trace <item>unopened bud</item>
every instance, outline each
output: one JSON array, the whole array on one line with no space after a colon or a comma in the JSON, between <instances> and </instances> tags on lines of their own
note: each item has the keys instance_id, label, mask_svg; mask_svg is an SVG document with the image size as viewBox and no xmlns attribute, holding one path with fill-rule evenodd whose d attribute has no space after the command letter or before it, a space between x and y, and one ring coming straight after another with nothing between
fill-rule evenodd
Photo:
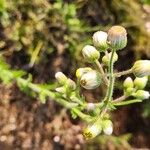
<instances>
[{"instance_id":1,"label":"unopened bud","mask_svg":"<svg viewBox=\"0 0 150 150\"><path fill-rule=\"evenodd\" d=\"M104 120L103 123L103 132L107 135L111 135L113 132L113 123L109 120Z\"/></svg>"},{"instance_id":2,"label":"unopened bud","mask_svg":"<svg viewBox=\"0 0 150 150\"><path fill-rule=\"evenodd\" d=\"M76 83L72 80L68 78L66 82L66 86L68 90L75 90L76 88Z\"/></svg>"},{"instance_id":3,"label":"unopened bud","mask_svg":"<svg viewBox=\"0 0 150 150\"><path fill-rule=\"evenodd\" d=\"M129 88L125 89L125 95L128 96L132 95L132 93L136 90L133 88Z\"/></svg>"},{"instance_id":4,"label":"unopened bud","mask_svg":"<svg viewBox=\"0 0 150 150\"><path fill-rule=\"evenodd\" d=\"M54 90L60 93L65 94L66 92L66 88L64 87L59 87Z\"/></svg>"},{"instance_id":5,"label":"unopened bud","mask_svg":"<svg viewBox=\"0 0 150 150\"><path fill-rule=\"evenodd\" d=\"M141 78L136 77L134 81L135 88L140 89L144 89L148 81L148 76L145 76Z\"/></svg>"},{"instance_id":6,"label":"unopened bud","mask_svg":"<svg viewBox=\"0 0 150 150\"><path fill-rule=\"evenodd\" d=\"M101 83L101 77L99 73L97 71L93 70L88 72L84 74L83 74L80 80L80 82L81 86L85 88L86 89L94 89L98 87Z\"/></svg>"},{"instance_id":7,"label":"unopened bud","mask_svg":"<svg viewBox=\"0 0 150 150\"><path fill-rule=\"evenodd\" d=\"M88 126L88 127L84 129L83 134L84 138L88 140L95 138L95 137L101 133L102 129L102 121L98 119L94 124Z\"/></svg>"},{"instance_id":8,"label":"unopened bud","mask_svg":"<svg viewBox=\"0 0 150 150\"><path fill-rule=\"evenodd\" d=\"M134 87L133 81L131 77L127 77L124 82L123 84L124 88L133 88L133 85Z\"/></svg>"},{"instance_id":9,"label":"unopened bud","mask_svg":"<svg viewBox=\"0 0 150 150\"><path fill-rule=\"evenodd\" d=\"M100 48L101 51L105 51L108 47L107 40L107 33L102 31L98 31L94 33L93 36L93 42L95 47L96 45L96 47Z\"/></svg>"},{"instance_id":10,"label":"unopened bud","mask_svg":"<svg viewBox=\"0 0 150 150\"><path fill-rule=\"evenodd\" d=\"M79 80L81 78L83 74L88 73L86 72L93 70L89 67L84 67L86 68L80 68L76 70L76 76Z\"/></svg>"},{"instance_id":11,"label":"unopened bud","mask_svg":"<svg viewBox=\"0 0 150 150\"><path fill-rule=\"evenodd\" d=\"M133 94L133 96L139 99L149 99L150 95L150 93L147 91L142 90L138 90L137 92Z\"/></svg>"},{"instance_id":12,"label":"unopened bud","mask_svg":"<svg viewBox=\"0 0 150 150\"><path fill-rule=\"evenodd\" d=\"M142 77L150 75L150 60L139 60L135 62L132 68L132 70L135 76L138 77Z\"/></svg>"},{"instance_id":13,"label":"unopened bud","mask_svg":"<svg viewBox=\"0 0 150 150\"><path fill-rule=\"evenodd\" d=\"M125 28L121 26L114 26L110 28L108 32L108 36L107 41L108 39L108 44L109 44L111 48L118 50L123 49L127 44L127 33Z\"/></svg>"},{"instance_id":14,"label":"unopened bud","mask_svg":"<svg viewBox=\"0 0 150 150\"><path fill-rule=\"evenodd\" d=\"M102 60L105 65L108 66L109 64L109 63L111 56L112 53L111 52L107 55L103 56ZM118 56L116 52L115 51L113 59L113 63L117 61L118 60Z\"/></svg>"},{"instance_id":15,"label":"unopened bud","mask_svg":"<svg viewBox=\"0 0 150 150\"><path fill-rule=\"evenodd\" d=\"M98 50L97 51L95 47L90 45L86 45L82 50L83 57L88 61L90 62L94 62L94 61L99 59L100 55L99 51Z\"/></svg>"},{"instance_id":16,"label":"unopened bud","mask_svg":"<svg viewBox=\"0 0 150 150\"><path fill-rule=\"evenodd\" d=\"M61 72L57 72L55 75L55 77L60 84L63 85L66 83L67 79L67 77Z\"/></svg>"}]
</instances>

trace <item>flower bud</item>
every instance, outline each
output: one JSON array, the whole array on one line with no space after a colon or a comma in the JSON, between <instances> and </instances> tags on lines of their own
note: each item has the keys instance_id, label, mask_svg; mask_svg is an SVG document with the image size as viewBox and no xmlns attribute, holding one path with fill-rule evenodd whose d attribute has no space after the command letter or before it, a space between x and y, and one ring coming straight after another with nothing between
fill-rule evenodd
<instances>
[{"instance_id":1,"label":"flower bud","mask_svg":"<svg viewBox=\"0 0 150 150\"><path fill-rule=\"evenodd\" d=\"M127 77L124 82L123 84L124 88L133 88L134 84L133 86L133 81L131 77Z\"/></svg>"},{"instance_id":2,"label":"flower bud","mask_svg":"<svg viewBox=\"0 0 150 150\"><path fill-rule=\"evenodd\" d=\"M108 66L109 64L109 63L111 56L112 53L111 52L107 55L103 56L102 60L105 65ZM118 60L118 56L116 52L114 53L113 62L116 62Z\"/></svg>"},{"instance_id":3,"label":"flower bud","mask_svg":"<svg viewBox=\"0 0 150 150\"><path fill-rule=\"evenodd\" d=\"M84 74L83 74L80 80L80 82L81 86L85 88L86 89L94 89L98 87L100 85L101 81L101 77L99 73L97 71L93 70L88 72Z\"/></svg>"},{"instance_id":4,"label":"flower bud","mask_svg":"<svg viewBox=\"0 0 150 150\"><path fill-rule=\"evenodd\" d=\"M93 36L93 43L95 47L96 45L96 47L100 48L100 50L104 51L108 48L107 39L107 33L102 31L98 31L94 33Z\"/></svg>"},{"instance_id":5,"label":"flower bud","mask_svg":"<svg viewBox=\"0 0 150 150\"><path fill-rule=\"evenodd\" d=\"M69 90L75 90L76 88L76 83L72 80L68 78L66 82L66 88Z\"/></svg>"},{"instance_id":6,"label":"flower bud","mask_svg":"<svg viewBox=\"0 0 150 150\"><path fill-rule=\"evenodd\" d=\"M86 68L80 68L76 70L76 76L79 80L81 78L83 74L88 73L86 72L93 70L89 67L84 67Z\"/></svg>"},{"instance_id":7,"label":"flower bud","mask_svg":"<svg viewBox=\"0 0 150 150\"><path fill-rule=\"evenodd\" d=\"M82 50L83 57L87 60L87 61L92 62L99 59L100 55L99 51L97 51L95 47L90 45L86 45Z\"/></svg>"},{"instance_id":8,"label":"flower bud","mask_svg":"<svg viewBox=\"0 0 150 150\"><path fill-rule=\"evenodd\" d=\"M88 126L88 127L84 129L83 134L84 138L87 140L93 139L94 138L101 133L102 129L102 121L98 119L94 124Z\"/></svg>"},{"instance_id":9,"label":"flower bud","mask_svg":"<svg viewBox=\"0 0 150 150\"><path fill-rule=\"evenodd\" d=\"M103 132L107 135L111 135L113 131L113 123L109 120L104 120L103 123Z\"/></svg>"},{"instance_id":10,"label":"flower bud","mask_svg":"<svg viewBox=\"0 0 150 150\"><path fill-rule=\"evenodd\" d=\"M132 68L132 70L135 76L138 77L142 77L150 75L150 60L139 60L135 62Z\"/></svg>"},{"instance_id":11,"label":"flower bud","mask_svg":"<svg viewBox=\"0 0 150 150\"><path fill-rule=\"evenodd\" d=\"M65 94L66 92L66 88L64 87L59 87L54 90L57 91L59 93Z\"/></svg>"},{"instance_id":12,"label":"flower bud","mask_svg":"<svg viewBox=\"0 0 150 150\"><path fill-rule=\"evenodd\" d=\"M135 88L140 89L144 89L148 81L148 76L145 76L141 78L136 77L134 81Z\"/></svg>"},{"instance_id":13,"label":"flower bud","mask_svg":"<svg viewBox=\"0 0 150 150\"><path fill-rule=\"evenodd\" d=\"M87 111L91 111L95 109L96 108L94 103L87 103L87 108L86 106L87 110Z\"/></svg>"},{"instance_id":14,"label":"flower bud","mask_svg":"<svg viewBox=\"0 0 150 150\"><path fill-rule=\"evenodd\" d=\"M147 91L142 90L138 90L137 92L133 94L133 96L139 99L149 99L150 95L150 93Z\"/></svg>"},{"instance_id":15,"label":"flower bud","mask_svg":"<svg viewBox=\"0 0 150 150\"><path fill-rule=\"evenodd\" d=\"M135 90L134 88L129 88L125 89L125 95L127 96L131 96L132 94Z\"/></svg>"},{"instance_id":16,"label":"flower bud","mask_svg":"<svg viewBox=\"0 0 150 150\"><path fill-rule=\"evenodd\" d=\"M108 36L107 41L108 39L108 44L109 44L111 48L118 50L122 49L126 46L127 42L127 33L125 28L121 26L115 26L111 27L108 31Z\"/></svg>"},{"instance_id":17,"label":"flower bud","mask_svg":"<svg viewBox=\"0 0 150 150\"><path fill-rule=\"evenodd\" d=\"M61 72L57 72L55 75L55 77L60 84L63 85L66 83L67 79L67 77Z\"/></svg>"}]
</instances>

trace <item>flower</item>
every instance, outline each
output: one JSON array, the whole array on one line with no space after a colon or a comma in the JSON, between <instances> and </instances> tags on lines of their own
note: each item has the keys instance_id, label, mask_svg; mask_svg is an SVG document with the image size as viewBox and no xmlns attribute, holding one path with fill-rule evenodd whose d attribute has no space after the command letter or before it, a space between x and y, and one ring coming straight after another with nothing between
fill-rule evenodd
<instances>
[{"instance_id":1,"label":"flower","mask_svg":"<svg viewBox=\"0 0 150 150\"><path fill-rule=\"evenodd\" d=\"M133 88L133 85L134 87L133 81L131 77L127 77L124 82L123 84L124 88Z\"/></svg>"},{"instance_id":2,"label":"flower","mask_svg":"<svg viewBox=\"0 0 150 150\"><path fill-rule=\"evenodd\" d=\"M76 84L73 80L72 81L69 77L66 82L66 88L69 90L75 90L76 88Z\"/></svg>"},{"instance_id":3,"label":"flower","mask_svg":"<svg viewBox=\"0 0 150 150\"><path fill-rule=\"evenodd\" d=\"M94 46L98 47L99 48L101 49L99 50L105 51L108 47L107 40L107 36L108 36L106 32L100 31L98 31L94 33L93 36L93 42Z\"/></svg>"},{"instance_id":4,"label":"flower","mask_svg":"<svg viewBox=\"0 0 150 150\"><path fill-rule=\"evenodd\" d=\"M107 40L110 47L117 50L123 49L126 45L127 43L127 33L125 28L121 26L115 26L111 27L108 31L108 36Z\"/></svg>"},{"instance_id":5,"label":"flower","mask_svg":"<svg viewBox=\"0 0 150 150\"><path fill-rule=\"evenodd\" d=\"M109 63L111 56L112 53L110 52L111 53L104 55L106 56L103 56L102 60L105 65L108 66L109 64ZM118 60L118 56L116 52L114 53L113 62L116 62Z\"/></svg>"},{"instance_id":6,"label":"flower","mask_svg":"<svg viewBox=\"0 0 150 150\"><path fill-rule=\"evenodd\" d=\"M76 76L79 80L81 78L83 74L88 73L86 72L93 70L89 67L84 67L86 68L80 68L76 70Z\"/></svg>"},{"instance_id":7,"label":"flower","mask_svg":"<svg viewBox=\"0 0 150 150\"><path fill-rule=\"evenodd\" d=\"M101 133L102 129L102 122L99 118L96 122L90 125L86 128L83 130L83 135L85 139L89 140L94 138Z\"/></svg>"},{"instance_id":8,"label":"flower","mask_svg":"<svg viewBox=\"0 0 150 150\"><path fill-rule=\"evenodd\" d=\"M86 89L94 89L98 87L100 85L101 81L101 77L99 73L97 71L93 70L88 72L84 74L83 74L80 80L80 82L81 86L85 88Z\"/></svg>"},{"instance_id":9,"label":"flower","mask_svg":"<svg viewBox=\"0 0 150 150\"><path fill-rule=\"evenodd\" d=\"M136 77L142 77L150 75L150 60L139 60L135 62L132 68L132 71Z\"/></svg>"},{"instance_id":10,"label":"flower","mask_svg":"<svg viewBox=\"0 0 150 150\"><path fill-rule=\"evenodd\" d=\"M86 45L82 50L83 57L88 61L90 62L94 62L94 61L99 59L100 55L99 51L97 51L95 47L90 45Z\"/></svg>"},{"instance_id":11,"label":"flower","mask_svg":"<svg viewBox=\"0 0 150 150\"><path fill-rule=\"evenodd\" d=\"M107 135L111 135L113 131L113 123L109 120L105 120L103 121L103 125L102 129L103 127L103 132Z\"/></svg>"},{"instance_id":12,"label":"flower","mask_svg":"<svg viewBox=\"0 0 150 150\"><path fill-rule=\"evenodd\" d=\"M148 99L150 97L150 93L147 91L142 90L138 90L137 92L133 94L133 96L139 99Z\"/></svg>"},{"instance_id":13,"label":"flower","mask_svg":"<svg viewBox=\"0 0 150 150\"><path fill-rule=\"evenodd\" d=\"M57 72L55 75L55 77L60 84L64 85L66 83L67 79L67 77L61 72Z\"/></svg>"},{"instance_id":14,"label":"flower","mask_svg":"<svg viewBox=\"0 0 150 150\"><path fill-rule=\"evenodd\" d=\"M148 76L145 76L141 78L136 77L134 81L134 84L135 88L140 89L144 89L148 81Z\"/></svg>"}]
</instances>

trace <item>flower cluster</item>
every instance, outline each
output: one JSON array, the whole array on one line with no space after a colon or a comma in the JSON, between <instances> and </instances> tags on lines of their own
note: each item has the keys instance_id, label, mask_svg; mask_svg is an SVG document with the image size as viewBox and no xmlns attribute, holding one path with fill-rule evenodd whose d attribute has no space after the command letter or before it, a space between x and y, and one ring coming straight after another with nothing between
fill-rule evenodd
<instances>
[{"instance_id":1,"label":"flower cluster","mask_svg":"<svg viewBox=\"0 0 150 150\"><path fill-rule=\"evenodd\" d=\"M93 45L85 45L81 51L83 57L87 62L92 64L96 68L86 67L79 68L76 70L77 84L72 80L68 78L62 73L58 72L55 76L59 83L60 87L56 88L56 91L64 95L62 96L72 101L78 103L78 107L71 109L74 111L73 116L75 114L88 122L88 126L83 130L83 136L87 139L91 139L103 132L103 133L108 135L112 134L113 130L113 124L110 118L109 111L114 109L118 106L123 105L127 105L133 103L140 102L145 99L149 99L150 95L149 91L144 90L148 81L148 77L150 74L150 60L137 60L129 70L116 73L114 73L114 63L118 60L118 56L117 52L122 49L126 47L127 43L127 33L125 28L121 26L113 26L107 31L109 32L99 31L95 32L92 37L93 41ZM106 88L106 92L104 98L100 102L96 103L90 103L86 102L85 98L80 93L80 88L83 88L87 90L92 90L97 88L102 85ZM134 80L128 76L125 80L123 84L123 94L120 98L113 99L113 94L115 79L123 75L131 74L132 72L135 76ZM86 112L90 112L88 111L92 112L91 115L87 115ZM130 100L127 99L130 97L134 98Z\"/></svg>"}]
</instances>

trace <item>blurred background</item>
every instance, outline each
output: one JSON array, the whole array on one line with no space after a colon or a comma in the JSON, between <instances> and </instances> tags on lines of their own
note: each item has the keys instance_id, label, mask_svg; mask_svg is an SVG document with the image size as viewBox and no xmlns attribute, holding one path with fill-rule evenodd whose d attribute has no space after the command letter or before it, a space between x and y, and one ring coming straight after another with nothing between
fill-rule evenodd
<instances>
[{"instance_id":1,"label":"blurred background","mask_svg":"<svg viewBox=\"0 0 150 150\"><path fill-rule=\"evenodd\" d=\"M76 68L86 66L80 53L81 50L85 44L92 44L92 35L95 31L100 30L106 31L113 25L122 25L127 29L128 35L128 44L126 48L119 52L119 61L115 64L116 70L120 71L130 68L134 61L138 59L150 59L150 0L61 0L0 0L0 53L6 60L10 64L13 69L22 69L32 74L34 83L49 83L53 85L55 80L54 75L57 71L61 71L73 79L75 78L75 72ZM111 114L114 125L114 132L112 136L105 136L101 135L92 141L85 141L81 134L84 123L78 119L73 120L69 112L49 99L45 104L41 104L39 100L21 92L15 84L10 86L0 84L0 150L53 150L68 150L72 149L93 150L107 150L150 149L150 101L146 100L142 103L119 108ZM100 94L97 92L89 92L83 91L88 99L93 99ZM121 79L116 84L116 88L115 95L118 96L122 88ZM150 90L150 82L146 88Z\"/></svg>"}]
</instances>

